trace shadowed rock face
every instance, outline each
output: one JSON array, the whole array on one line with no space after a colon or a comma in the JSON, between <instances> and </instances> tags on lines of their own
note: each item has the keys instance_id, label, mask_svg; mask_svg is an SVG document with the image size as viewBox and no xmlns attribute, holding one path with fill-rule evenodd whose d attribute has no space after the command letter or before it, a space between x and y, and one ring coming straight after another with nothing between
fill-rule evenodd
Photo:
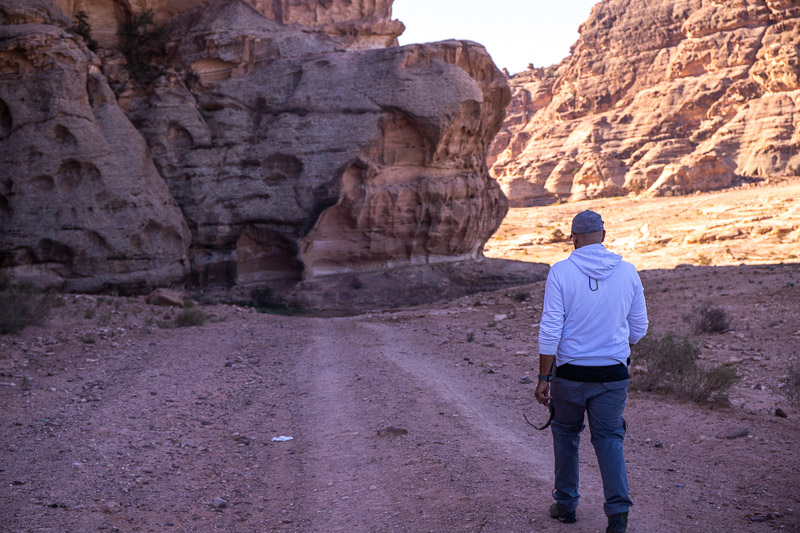
<instances>
[{"instance_id":1,"label":"shadowed rock face","mask_svg":"<svg viewBox=\"0 0 800 533\"><path fill-rule=\"evenodd\" d=\"M13 279L73 290L89 291L114 286L124 290L143 289L182 278L185 271L185 258L190 235L182 215L149 157L146 143L117 106L116 101L98 67L97 58L83 47L81 40L53 25L36 24L43 10L31 12L31 19L17 18L20 23L0 26L0 183L0 265Z\"/></svg>"},{"instance_id":2,"label":"shadowed rock face","mask_svg":"<svg viewBox=\"0 0 800 533\"><path fill-rule=\"evenodd\" d=\"M230 2L206 2L201 10L189 11L179 2L146 2L170 26L169 63L151 87L141 87L128 78L119 54L101 48L102 64L80 41L54 26L5 26L2 31L53 35L52 42L26 44L54 68L52 80L62 75L63 88L53 83L29 87L37 100L51 100L71 109L48 105L49 131L38 125L28 143L43 152L62 145L72 148L32 174L25 165L33 156L19 150L21 141L5 137L16 130L22 100L4 96L0 109L0 154L14 162L15 183L41 181L55 191L72 186L79 210L71 196L49 196L55 209L70 213L71 219L54 218L50 232L72 234L93 213L110 211L121 235L136 227L144 236L126 249L102 233L117 264L144 260L137 246L164 252L164 264L181 266L166 277L177 282L184 277L197 286L233 287L242 295L257 286L290 289L302 280L481 257L482 246L498 227L507 210L507 201L486 167L485 156L511 96L507 82L480 44L456 41L403 47L374 48L390 14L391 2L315 2ZM4 220L15 226L14 241L1 244L6 266L18 266L13 250L32 247L47 227L34 222L43 205L13 191L5 197ZM98 261L77 271L73 260L60 259L59 267L66 278L89 278L95 284L109 280L108 264ZM64 6L68 11L87 10L89 18L131 6L98 0ZM359 19L363 27L341 39L329 26ZM19 69L4 95L13 93L33 73ZM114 189L99 194L103 183L114 183ZM8 71L15 69L11 51L7 57ZM29 262L37 265L45 260L34 254ZM160 215L141 210L163 210Z\"/></svg>"},{"instance_id":3,"label":"shadowed rock face","mask_svg":"<svg viewBox=\"0 0 800 533\"><path fill-rule=\"evenodd\" d=\"M733 0L722 2L707 0L608 0L597 5L580 29L581 35L570 56L556 67L532 69L511 78L513 97L505 124L490 152L489 163L513 205L533 205L565 199L620 195L632 191L655 195L675 194L731 186L744 176L753 177L792 173L800 166L800 132L797 118L800 107L800 5L795 1Z\"/></svg>"}]
</instances>

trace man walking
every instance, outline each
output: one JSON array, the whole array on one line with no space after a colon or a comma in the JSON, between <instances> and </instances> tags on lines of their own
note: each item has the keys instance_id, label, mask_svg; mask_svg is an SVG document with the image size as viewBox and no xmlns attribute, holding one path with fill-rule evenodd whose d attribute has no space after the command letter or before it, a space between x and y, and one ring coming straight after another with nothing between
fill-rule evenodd
<instances>
[{"instance_id":1,"label":"man walking","mask_svg":"<svg viewBox=\"0 0 800 533\"><path fill-rule=\"evenodd\" d=\"M625 423L622 417L627 393L630 347L646 334L648 322L642 284L634 266L608 250L602 244L606 234L601 216L587 209L577 214L572 221L571 236L575 249L568 258L553 265L547 277L539 337L540 367L535 396L541 405L550 402L554 411L552 426L555 461L554 503L550 506L550 516L564 523L575 523L579 497L578 488L579 470L578 449L585 413L588 417L592 441L601 473L605 498L604 511L608 518L606 533L622 533L626 531L630 501L623 449Z\"/></svg>"}]
</instances>

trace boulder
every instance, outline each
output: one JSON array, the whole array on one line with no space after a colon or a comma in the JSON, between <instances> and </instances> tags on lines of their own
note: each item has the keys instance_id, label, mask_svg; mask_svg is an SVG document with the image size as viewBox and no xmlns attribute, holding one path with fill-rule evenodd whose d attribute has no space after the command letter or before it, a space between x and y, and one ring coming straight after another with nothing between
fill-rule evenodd
<instances>
[{"instance_id":1,"label":"boulder","mask_svg":"<svg viewBox=\"0 0 800 533\"><path fill-rule=\"evenodd\" d=\"M163 288L157 288L146 297L146 303L153 305L179 307L183 307L185 302L183 296L180 292Z\"/></svg>"}]
</instances>

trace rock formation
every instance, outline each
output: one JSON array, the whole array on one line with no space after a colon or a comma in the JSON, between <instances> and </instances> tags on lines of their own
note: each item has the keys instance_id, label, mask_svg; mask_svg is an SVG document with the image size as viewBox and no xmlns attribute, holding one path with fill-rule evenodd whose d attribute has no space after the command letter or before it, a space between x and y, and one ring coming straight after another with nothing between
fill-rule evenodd
<instances>
[{"instance_id":1,"label":"rock formation","mask_svg":"<svg viewBox=\"0 0 800 533\"><path fill-rule=\"evenodd\" d=\"M321 277L479 258L484 243L498 227L507 209L506 199L488 172L485 156L510 97L507 81L480 44L456 41L391 48L403 25L390 20L391 1L210 1L201 3L173 1L58 0L69 14L85 10L101 48L95 57L78 38L63 29L69 24L44 0L20 9L21 0L0 0L3 23L4 77L0 82L3 124L0 152L13 177L0 198L4 227L0 250L6 271L54 263L67 288L90 288L113 281L130 286L107 268L107 261L126 272L145 268L165 275L149 281L152 286L185 280L196 286L232 287L240 296L261 285L288 292ZM137 82L110 37L99 31L146 7L170 30L158 78L149 83ZM71 248L70 260L31 252L20 256L20 250L35 249L41 239ZM59 215L39 224L45 198ZM42 108L29 129L21 129L35 104ZM39 57L35 74L18 57ZM27 99L20 89L35 75L49 83L27 85ZM38 17L35 26L13 15L21 12ZM33 151L50 154L35 168ZM113 229L131 241L126 249L113 234Z\"/></svg>"},{"instance_id":2,"label":"rock formation","mask_svg":"<svg viewBox=\"0 0 800 533\"><path fill-rule=\"evenodd\" d=\"M283 25L291 25L298 29L323 33L334 37L348 48L369 48L397 46L397 37L404 31L404 24L391 18L392 0L276 0L243 0L263 16ZM170 23L180 16L189 13L200 13L218 6L221 0L53 0L70 18L80 11L86 12L94 35L101 45L112 47L118 43L118 27L133 14L151 10L157 23Z\"/></svg>"},{"instance_id":3,"label":"rock formation","mask_svg":"<svg viewBox=\"0 0 800 533\"><path fill-rule=\"evenodd\" d=\"M7 3L0 14L0 109L0 263L5 274L19 281L34 281L42 285L88 291L117 286L145 288L179 279L183 274L190 235L184 218L148 155L147 144L124 115L99 68L99 60L85 48L81 40L55 24L67 26L70 21L44 4L40 9L15 9Z\"/></svg>"},{"instance_id":4,"label":"rock formation","mask_svg":"<svg viewBox=\"0 0 800 533\"><path fill-rule=\"evenodd\" d=\"M530 69L511 78L513 98L503 127L490 151L489 164L512 205L522 206L634 192L657 196L728 187L741 179L800 173L800 21L800 3L795 0L660 0L606 0L594 6L590 18L580 27L580 37L568 58L555 67Z\"/></svg>"}]
</instances>

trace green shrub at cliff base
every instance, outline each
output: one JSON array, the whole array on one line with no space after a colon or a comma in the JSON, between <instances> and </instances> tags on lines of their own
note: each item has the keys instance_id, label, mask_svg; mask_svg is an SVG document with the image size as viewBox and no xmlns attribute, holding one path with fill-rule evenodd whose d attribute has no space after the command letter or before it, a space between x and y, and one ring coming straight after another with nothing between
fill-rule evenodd
<instances>
[{"instance_id":1,"label":"green shrub at cliff base","mask_svg":"<svg viewBox=\"0 0 800 533\"><path fill-rule=\"evenodd\" d=\"M6 280L0 279L0 334L4 335L19 332L29 325L41 324L49 313L52 303L52 298L47 295L37 294L35 288L19 285L12 285Z\"/></svg>"},{"instance_id":2,"label":"green shrub at cliff base","mask_svg":"<svg viewBox=\"0 0 800 533\"><path fill-rule=\"evenodd\" d=\"M695 340L669 331L662 336L650 332L633 347L631 356L633 370L631 378L631 388L635 390L653 391L658 390L701 403L711 400L727 401L725 393L739 378L734 368L723 365L706 368L697 363L697 359L700 353L700 344Z\"/></svg>"},{"instance_id":3,"label":"green shrub at cliff base","mask_svg":"<svg viewBox=\"0 0 800 533\"><path fill-rule=\"evenodd\" d=\"M165 46L169 35L169 28L164 25L155 25L153 10L148 9L132 17L130 21L121 24L118 31L122 52L126 58L128 70L133 78L141 83L152 83L162 72L156 63L167 55Z\"/></svg>"}]
</instances>

